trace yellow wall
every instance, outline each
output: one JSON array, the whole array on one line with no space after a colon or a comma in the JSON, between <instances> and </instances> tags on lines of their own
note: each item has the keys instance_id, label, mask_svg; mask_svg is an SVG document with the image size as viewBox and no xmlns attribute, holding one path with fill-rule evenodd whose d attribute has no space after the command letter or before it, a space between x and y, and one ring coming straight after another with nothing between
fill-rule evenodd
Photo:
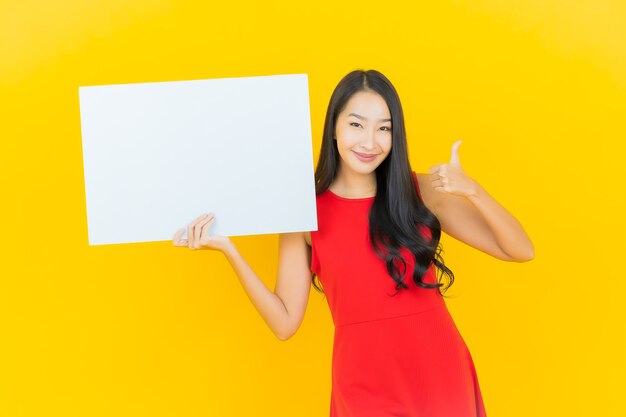
<instances>
[{"instance_id":1,"label":"yellow wall","mask_svg":"<svg viewBox=\"0 0 626 417\"><path fill-rule=\"evenodd\" d=\"M535 242L536 259L523 264L501 262L444 236L445 260L457 275L447 303L474 357L488 413L492 416L623 416L626 362L625 283L624 159L626 147L626 5L618 0L481 0L418 2L364 1L335 5L331 2L266 1L256 3L152 0L52 1L2 0L0 11L2 250L0 289L0 416L325 416L329 408L332 323L325 299L314 291L300 333L282 343L265 327L221 253L174 248L169 242L88 247L78 95L78 86L295 73L309 73L315 161L318 155L324 115L331 91L343 75L356 68L377 68L393 81L403 101L414 170L425 173L431 165L448 161L452 142L462 138L460 157L465 169L520 220ZM236 245L272 289L276 275L277 235L234 238Z\"/></svg>"}]
</instances>

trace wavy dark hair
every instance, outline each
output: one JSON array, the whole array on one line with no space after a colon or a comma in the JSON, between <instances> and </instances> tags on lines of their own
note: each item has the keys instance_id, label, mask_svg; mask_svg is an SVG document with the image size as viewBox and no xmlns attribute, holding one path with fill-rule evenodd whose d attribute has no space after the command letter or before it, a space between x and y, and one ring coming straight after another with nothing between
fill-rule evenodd
<instances>
[{"instance_id":1,"label":"wavy dark hair","mask_svg":"<svg viewBox=\"0 0 626 417\"><path fill-rule=\"evenodd\" d=\"M320 194L327 190L336 176L340 160L337 144L333 138L338 114L342 112L349 99L356 93L362 91L375 92L384 98L391 114L392 124L392 144L390 152L386 158L376 169L377 192L369 214L369 235L374 249L378 256L385 261L390 276L396 283L396 295L400 289L409 289L403 280L406 270L406 262L399 251L404 246L413 254L415 261L413 279L417 286L429 289L438 288L441 296L454 283L454 274L445 264L441 255L443 251L440 241L442 227L436 216L427 208L419 197L409 161L403 112L399 97L391 82L381 73L375 70L364 70L358 69L347 74L338 84L331 96L325 119L321 149L317 167L315 172L316 194ZM439 269L438 284L423 283L423 278L433 263ZM324 292L318 277L313 273L312 284L318 292ZM421 224L430 230L431 235L427 240L419 230ZM441 290L444 273L449 279L448 285Z\"/></svg>"}]
</instances>

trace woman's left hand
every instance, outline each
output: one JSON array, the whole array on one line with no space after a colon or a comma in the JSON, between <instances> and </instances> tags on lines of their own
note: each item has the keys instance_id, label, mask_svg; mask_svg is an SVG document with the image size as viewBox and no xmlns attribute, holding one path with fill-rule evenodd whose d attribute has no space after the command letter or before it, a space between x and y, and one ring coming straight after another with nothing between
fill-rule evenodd
<instances>
[{"instance_id":1,"label":"woman's left hand","mask_svg":"<svg viewBox=\"0 0 626 417\"><path fill-rule=\"evenodd\" d=\"M468 197L472 195L476 195L476 182L465 173L461 166L458 154L458 149L461 143L460 139L452 145L452 149L450 163L444 163L433 166L429 170L432 187L438 191Z\"/></svg>"}]
</instances>

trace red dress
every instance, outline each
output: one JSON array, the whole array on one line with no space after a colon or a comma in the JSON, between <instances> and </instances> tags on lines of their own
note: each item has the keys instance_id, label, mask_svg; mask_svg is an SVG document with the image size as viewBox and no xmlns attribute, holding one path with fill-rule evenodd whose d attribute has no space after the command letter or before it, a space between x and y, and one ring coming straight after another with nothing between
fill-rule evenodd
<instances>
[{"instance_id":1,"label":"red dress","mask_svg":"<svg viewBox=\"0 0 626 417\"><path fill-rule=\"evenodd\" d=\"M316 273L324 289L335 327L332 357L332 383L330 409L330 417L485 417L486 415L474 365L469 351L437 289L425 289L417 286L412 279L414 260L407 249L402 252L407 263L405 282L409 287L392 297L396 284L388 274L385 264L376 254L370 244L368 214L375 197L352 199L342 198L328 190L317 196L318 230L311 232L312 254L311 270ZM425 282L436 283L434 264L425 277ZM430 231L422 225L421 232L430 237ZM413 177L419 191L414 171Z\"/></svg>"}]
</instances>

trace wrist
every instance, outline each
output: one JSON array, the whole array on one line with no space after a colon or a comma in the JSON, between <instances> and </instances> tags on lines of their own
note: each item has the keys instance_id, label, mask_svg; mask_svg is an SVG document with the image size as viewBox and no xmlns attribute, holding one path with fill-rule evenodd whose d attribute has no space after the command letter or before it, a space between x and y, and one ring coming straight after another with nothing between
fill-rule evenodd
<instances>
[{"instance_id":1,"label":"wrist","mask_svg":"<svg viewBox=\"0 0 626 417\"><path fill-rule=\"evenodd\" d=\"M236 247L233 242L229 239L228 239L222 249L222 253L229 259L236 255L237 251Z\"/></svg>"},{"instance_id":2,"label":"wrist","mask_svg":"<svg viewBox=\"0 0 626 417\"><path fill-rule=\"evenodd\" d=\"M479 198L481 193L482 189L479 183L476 181L472 179L471 181L471 185L468 192L467 197L470 200Z\"/></svg>"}]
</instances>

